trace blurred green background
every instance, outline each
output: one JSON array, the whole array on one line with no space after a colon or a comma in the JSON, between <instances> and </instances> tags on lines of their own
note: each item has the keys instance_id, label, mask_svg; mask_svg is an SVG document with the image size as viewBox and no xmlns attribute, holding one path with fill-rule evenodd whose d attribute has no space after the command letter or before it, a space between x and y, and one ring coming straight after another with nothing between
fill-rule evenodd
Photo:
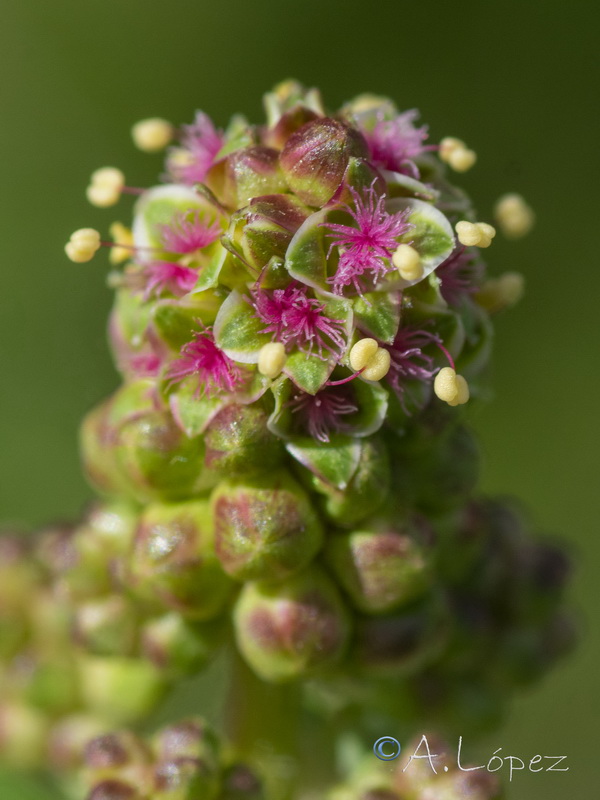
<instances>
[{"instance_id":1,"label":"blurred green background","mask_svg":"<svg viewBox=\"0 0 600 800\"><path fill-rule=\"evenodd\" d=\"M595 733L600 711L597 573L600 562L597 418L600 272L597 265L599 133L597 44L599 31L594 4L588 0L419 2L363 0L230 0L226 2L137 0L3 0L0 60L2 273L0 435L0 519L29 526L75 514L90 494L79 472L75 431L82 414L117 384L103 335L111 295L105 287L105 258L84 266L68 263L62 249L72 229L90 225L105 230L113 219L129 220L129 202L105 213L89 206L82 194L91 170L107 164L123 167L130 185L151 185L161 168L160 158L135 152L128 129L139 118L159 114L177 123L189 121L200 107L222 124L237 110L259 122L261 93L289 75L321 88L330 108L364 90L391 95L403 109L418 106L435 142L445 135L459 135L480 154L477 168L459 181L475 196L481 217L488 220L498 194L519 190L536 209L539 224L521 244L497 240L488 253L492 270L519 269L527 276L528 294L522 305L499 321L495 366L496 401L474 415L485 453L485 489L520 495L542 528L562 533L571 543L578 567L573 595L580 608L585 637L577 653L530 694L518 696L506 727L491 737L491 748L521 756L568 755L569 773L517 774L507 792L510 800L592 796L598 783ZM41 799L50 796L41 785L0 775L0 798Z\"/></svg>"}]
</instances>

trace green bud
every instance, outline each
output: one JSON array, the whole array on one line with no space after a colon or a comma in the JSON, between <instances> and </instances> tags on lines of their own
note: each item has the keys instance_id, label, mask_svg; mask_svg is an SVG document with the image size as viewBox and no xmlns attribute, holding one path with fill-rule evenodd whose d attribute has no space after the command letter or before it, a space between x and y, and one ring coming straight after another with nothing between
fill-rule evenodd
<instances>
[{"instance_id":1,"label":"green bud","mask_svg":"<svg viewBox=\"0 0 600 800\"><path fill-rule=\"evenodd\" d=\"M218 772L211 770L204 761L200 759L187 757L164 762L156 767L154 775L154 790L152 794L153 800L196 800L200 798L204 800L212 800L217 797L220 787L220 782Z\"/></svg>"},{"instance_id":2,"label":"green bud","mask_svg":"<svg viewBox=\"0 0 600 800\"><path fill-rule=\"evenodd\" d=\"M135 606L123 595L112 594L102 598L89 600L81 603L77 606L74 617L74 635L77 643L89 652L98 655L124 655L132 653L136 639L137 629L137 616Z\"/></svg>"},{"instance_id":3,"label":"green bud","mask_svg":"<svg viewBox=\"0 0 600 800\"><path fill-rule=\"evenodd\" d=\"M39 566L30 558L30 549L23 537L5 533L0 536L0 658L8 659L15 655L27 639L28 631L28 616L27 612L31 595L37 588L41 581Z\"/></svg>"},{"instance_id":4,"label":"green bud","mask_svg":"<svg viewBox=\"0 0 600 800\"><path fill-rule=\"evenodd\" d=\"M132 767L150 764L152 760L151 751L139 737L130 731L122 731L104 734L91 739L87 744L84 751L84 758L87 774L96 781L111 778L124 777L127 772L131 775ZM137 769L140 774L143 770Z\"/></svg>"},{"instance_id":5,"label":"green bud","mask_svg":"<svg viewBox=\"0 0 600 800\"><path fill-rule=\"evenodd\" d=\"M162 696L166 687L162 676L153 666L144 661L113 656L107 657L83 656L80 660L79 669L82 695L86 705L93 712L118 724L138 719L153 709Z\"/></svg>"},{"instance_id":6,"label":"green bud","mask_svg":"<svg viewBox=\"0 0 600 800\"><path fill-rule=\"evenodd\" d=\"M371 674L384 676L389 675L397 676L413 674L437 658L445 646L449 628L449 615L445 597L433 594L401 611L383 616L362 617L357 623L356 634L351 657L352 662Z\"/></svg>"},{"instance_id":7,"label":"green bud","mask_svg":"<svg viewBox=\"0 0 600 800\"><path fill-rule=\"evenodd\" d=\"M222 778L222 789L218 800L266 800L266 796L265 789L262 782L256 773L248 766L242 763L236 763L225 768Z\"/></svg>"},{"instance_id":8,"label":"green bud","mask_svg":"<svg viewBox=\"0 0 600 800\"><path fill-rule=\"evenodd\" d=\"M354 525L377 511L388 496L390 483L390 462L387 449L379 437L369 437L360 441L360 454L357 466L350 480L343 489L339 488L304 470L299 470L304 483L313 490L324 496L321 500L320 505L324 513L337 524L345 527Z\"/></svg>"},{"instance_id":9,"label":"green bud","mask_svg":"<svg viewBox=\"0 0 600 800\"><path fill-rule=\"evenodd\" d=\"M78 673L72 654L60 651L49 655L43 655L38 658L33 656L26 661L26 671L16 679L22 681L24 697L33 705L51 714L60 714L68 712L77 707L80 701Z\"/></svg>"},{"instance_id":10,"label":"green bud","mask_svg":"<svg viewBox=\"0 0 600 800\"><path fill-rule=\"evenodd\" d=\"M211 501L215 524L216 550L224 569L237 580L276 580L283 579L307 565L316 554L322 543L322 528L308 497L297 483L285 472L279 471L275 475L219 484L213 495Z\"/></svg>"},{"instance_id":11,"label":"green bud","mask_svg":"<svg viewBox=\"0 0 600 800\"><path fill-rule=\"evenodd\" d=\"M394 472L397 483L397 494L403 504L408 503L417 507L428 514L443 514L462 505L473 490L477 481L480 463L479 450L475 438L467 428L461 426L451 429L449 434L439 439L429 439L428 444L412 456L405 452L396 463L397 468Z\"/></svg>"},{"instance_id":12,"label":"green bud","mask_svg":"<svg viewBox=\"0 0 600 800\"><path fill-rule=\"evenodd\" d=\"M155 504L148 506L140 519L129 564L130 573L136 593L195 619L209 619L219 614L230 595L231 582L224 572L214 550L212 521L208 502L200 500L174 504Z\"/></svg>"},{"instance_id":13,"label":"green bud","mask_svg":"<svg viewBox=\"0 0 600 800\"><path fill-rule=\"evenodd\" d=\"M48 760L54 769L64 771L73 770L80 767L83 761L85 747L91 740L106 732L106 723L101 722L98 718L85 714L73 714L59 720L52 728L50 732L48 747Z\"/></svg>"},{"instance_id":14,"label":"green bud","mask_svg":"<svg viewBox=\"0 0 600 800\"><path fill-rule=\"evenodd\" d=\"M121 575L123 557L130 548L138 515L132 507L123 503L93 505L82 524L74 532L57 529L48 532L39 548L41 560L48 566L60 591L70 600L95 599L100 595L112 592Z\"/></svg>"},{"instance_id":15,"label":"green bud","mask_svg":"<svg viewBox=\"0 0 600 800\"><path fill-rule=\"evenodd\" d=\"M0 705L0 758L14 767L20 769L30 769L39 766L43 759L45 754L49 723L45 715L28 705L5 702Z\"/></svg>"},{"instance_id":16,"label":"green bud","mask_svg":"<svg viewBox=\"0 0 600 800\"><path fill-rule=\"evenodd\" d=\"M422 595L430 588L432 581L431 531L412 525L406 525L402 530L359 530L346 533L337 533L329 536L326 543L325 556L339 583L349 595L354 606L368 615L388 612L405 605Z\"/></svg>"},{"instance_id":17,"label":"green bud","mask_svg":"<svg viewBox=\"0 0 600 800\"><path fill-rule=\"evenodd\" d=\"M132 785L123 781L111 780L106 780L96 785L87 795L86 800L146 800L147 795L141 793Z\"/></svg>"},{"instance_id":18,"label":"green bud","mask_svg":"<svg viewBox=\"0 0 600 800\"><path fill-rule=\"evenodd\" d=\"M292 134L287 141L280 158L281 166L289 187L307 206L322 207L333 197L342 182L350 157L368 158L368 150L365 140L358 131L337 120L325 117L308 122Z\"/></svg>"},{"instance_id":19,"label":"green bud","mask_svg":"<svg viewBox=\"0 0 600 800\"><path fill-rule=\"evenodd\" d=\"M285 192L287 188L279 163L279 153L276 149L259 145L251 145L237 150L215 164L209 171L206 177L206 184L225 206L238 209L255 197Z\"/></svg>"},{"instance_id":20,"label":"green bud","mask_svg":"<svg viewBox=\"0 0 600 800\"><path fill-rule=\"evenodd\" d=\"M323 102L319 90L314 88L307 89L296 80L286 80L276 85L271 92L266 93L263 98L263 103L267 118L268 127L272 128L277 125L283 115L298 108L311 110L316 117L324 114Z\"/></svg>"},{"instance_id":21,"label":"green bud","mask_svg":"<svg viewBox=\"0 0 600 800\"><path fill-rule=\"evenodd\" d=\"M184 619L180 614L174 612L149 621L143 627L141 633L142 652L157 668L173 677L180 677L198 672L203 669L216 653L222 641L224 630L224 621L220 619L202 623Z\"/></svg>"},{"instance_id":22,"label":"green bud","mask_svg":"<svg viewBox=\"0 0 600 800\"><path fill-rule=\"evenodd\" d=\"M153 749L157 758L161 762L183 759L198 759L204 762L212 770L218 770L220 762L220 743L217 735L213 728L203 719L199 717L195 717L167 726L157 733L153 740Z\"/></svg>"},{"instance_id":23,"label":"green bud","mask_svg":"<svg viewBox=\"0 0 600 800\"><path fill-rule=\"evenodd\" d=\"M275 682L290 680L333 665L340 659L346 648L350 633L350 618L336 587L320 568L314 566L280 584L263 582L246 584L242 590L234 612L234 623L238 647L247 662L258 675L265 680Z\"/></svg>"},{"instance_id":24,"label":"green bud","mask_svg":"<svg viewBox=\"0 0 600 800\"><path fill-rule=\"evenodd\" d=\"M240 476L274 469L282 461L283 451L280 440L272 434L267 427L268 415L258 403L247 405L228 404L211 422L205 433L206 454L205 461L207 468L216 473L225 476Z\"/></svg>"},{"instance_id":25,"label":"green bud","mask_svg":"<svg viewBox=\"0 0 600 800\"><path fill-rule=\"evenodd\" d=\"M134 498L141 502L156 500L178 500L205 491L211 487L212 482L204 469L204 447L201 437L189 438L177 425L169 412L155 409L125 423L120 428L116 453L117 461L132 487Z\"/></svg>"},{"instance_id":26,"label":"green bud","mask_svg":"<svg viewBox=\"0 0 600 800\"><path fill-rule=\"evenodd\" d=\"M292 237L309 215L310 211L291 195L279 194L254 197L247 206L233 216L227 237L232 246L255 271L262 271L272 259L283 260ZM289 275L285 274L287 280L289 283Z\"/></svg>"}]
</instances>

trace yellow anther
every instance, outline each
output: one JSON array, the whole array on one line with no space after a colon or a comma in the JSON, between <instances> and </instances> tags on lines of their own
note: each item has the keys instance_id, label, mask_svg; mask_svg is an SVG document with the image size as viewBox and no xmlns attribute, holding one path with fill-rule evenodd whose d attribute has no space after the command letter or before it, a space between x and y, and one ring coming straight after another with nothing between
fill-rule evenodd
<instances>
[{"instance_id":1,"label":"yellow anther","mask_svg":"<svg viewBox=\"0 0 600 800\"><path fill-rule=\"evenodd\" d=\"M365 338L360 340L351 348L349 358L352 369L356 371L363 369L370 363L375 356L379 348L377 341L371 338Z\"/></svg>"},{"instance_id":2,"label":"yellow anther","mask_svg":"<svg viewBox=\"0 0 600 800\"><path fill-rule=\"evenodd\" d=\"M486 282L475 295L477 303L491 313L495 313L504 309L515 305L520 301L523 296L525 288L525 282L523 277L520 273L514 272L506 272L498 278L491 279Z\"/></svg>"},{"instance_id":3,"label":"yellow anther","mask_svg":"<svg viewBox=\"0 0 600 800\"><path fill-rule=\"evenodd\" d=\"M131 132L134 143L137 148L145 152L150 153L157 152L165 148L172 140L174 132L173 126L167 121L161 118L149 118L140 121L133 126Z\"/></svg>"},{"instance_id":4,"label":"yellow anther","mask_svg":"<svg viewBox=\"0 0 600 800\"><path fill-rule=\"evenodd\" d=\"M439 147L439 156L441 160L447 162L451 153L458 149L465 149L466 147L464 141L455 137L444 137L441 141Z\"/></svg>"},{"instance_id":5,"label":"yellow anther","mask_svg":"<svg viewBox=\"0 0 600 800\"><path fill-rule=\"evenodd\" d=\"M187 167L194 163L194 156L190 151L183 148L173 148L169 151L168 160L169 166L174 169Z\"/></svg>"},{"instance_id":6,"label":"yellow anther","mask_svg":"<svg viewBox=\"0 0 600 800\"><path fill-rule=\"evenodd\" d=\"M101 245L99 232L94 229L88 228L76 230L71 236L69 241L65 247L65 251L70 260L76 263L84 263L90 261Z\"/></svg>"},{"instance_id":7,"label":"yellow anther","mask_svg":"<svg viewBox=\"0 0 600 800\"><path fill-rule=\"evenodd\" d=\"M496 234L495 228L487 223L479 222L474 223L464 220L458 222L455 227L458 239L460 243L466 246L477 246L483 248L489 247Z\"/></svg>"},{"instance_id":8,"label":"yellow anther","mask_svg":"<svg viewBox=\"0 0 600 800\"><path fill-rule=\"evenodd\" d=\"M365 379L371 381L378 381L387 375L390 369L391 359L389 351L383 348L378 348L377 352L360 375Z\"/></svg>"},{"instance_id":9,"label":"yellow anther","mask_svg":"<svg viewBox=\"0 0 600 800\"><path fill-rule=\"evenodd\" d=\"M125 183L125 179L123 174L119 169L111 167L106 167L97 170L92 174L91 179L86 191L86 195L90 203L98 207L108 207L116 204L118 201Z\"/></svg>"},{"instance_id":10,"label":"yellow anther","mask_svg":"<svg viewBox=\"0 0 600 800\"><path fill-rule=\"evenodd\" d=\"M117 265L125 261L131 257L133 244L133 235L131 230L119 222L113 222L109 229L111 237L116 244L110 250L109 260L112 265Z\"/></svg>"},{"instance_id":11,"label":"yellow anther","mask_svg":"<svg viewBox=\"0 0 600 800\"><path fill-rule=\"evenodd\" d=\"M273 342L264 345L259 352L258 369L261 374L266 377L272 379L276 378L281 373L286 361L286 355L284 345L279 342Z\"/></svg>"},{"instance_id":12,"label":"yellow anther","mask_svg":"<svg viewBox=\"0 0 600 800\"><path fill-rule=\"evenodd\" d=\"M446 137L440 142L439 149L439 156L441 160L449 164L451 168L458 172L464 172L471 168L476 162L477 158L476 154L473 150L469 149L463 141L454 137Z\"/></svg>"},{"instance_id":13,"label":"yellow anther","mask_svg":"<svg viewBox=\"0 0 600 800\"><path fill-rule=\"evenodd\" d=\"M469 390L468 385L463 376L457 375L456 371L450 367L444 367L438 373L434 381L434 391L437 397L452 406L466 403L469 398Z\"/></svg>"},{"instance_id":14,"label":"yellow anther","mask_svg":"<svg viewBox=\"0 0 600 800\"><path fill-rule=\"evenodd\" d=\"M381 348L375 340L371 338L365 338L357 342L351 349L349 358L351 367L356 371L361 370L361 376L365 379L371 381L377 381L382 379L389 372L391 360L389 351L384 348Z\"/></svg>"},{"instance_id":15,"label":"yellow anther","mask_svg":"<svg viewBox=\"0 0 600 800\"><path fill-rule=\"evenodd\" d=\"M503 234L510 239L517 239L523 237L530 231L534 224L535 220L535 214L532 209L526 202L522 196L518 194L512 193L501 196L495 205L494 214L495 219L500 227Z\"/></svg>"},{"instance_id":16,"label":"yellow anther","mask_svg":"<svg viewBox=\"0 0 600 800\"><path fill-rule=\"evenodd\" d=\"M417 281L423 276L424 272L420 256L417 250L408 244L400 244L392 255L392 262L402 278L408 281Z\"/></svg>"},{"instance_id":17,"label":"yellow anther","mask_svg":"<svg viewBox=\"0 0 600 800\"><path fill-rule=\"evenodd\" d=\"M473 167L477 160L477 156L474 150L464 147L460 148L457 148L448 155L447 162L454 171L464 173Z\"/></svg>"},{"instance_id":18,"label":"yellow anther","mask_svg":"<svg viewBox=\"0 0 600 800\"><path fill-rule=\"evenodd\" d=\"M448 405L453 406L461 405L467 403L470 397L470 393L468 384L464 377L460 375L456 375L457 395L452 401L448 401Z\"/></svg>"}]
</instances>

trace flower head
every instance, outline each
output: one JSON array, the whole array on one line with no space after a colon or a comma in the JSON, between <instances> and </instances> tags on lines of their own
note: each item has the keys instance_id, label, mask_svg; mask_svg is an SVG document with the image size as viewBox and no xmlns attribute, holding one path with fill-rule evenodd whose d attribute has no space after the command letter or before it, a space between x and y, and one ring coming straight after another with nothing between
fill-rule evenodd
<instances>
[{"instance_id":1,"label":"flower head","mask_svg":"<svg viewBox=\"0 0 600 800\"><path fill-rule=\"evenodd\" d=\"M322 359L324 351L334 355L340 355L346 343L343 334L343 322L324 315L325 305L318 300L307 296L307 287L292 284L284 289L266 290L257 286L252 289L252 303L258 318L266 324L260 333L273 333L276 340L289 347L296 347L304 352L311 353L316 345L319 355Z\"/></svg>"},{"instance_id":2,"label":"flower head","mask_svg":"<svg viewBox=\"0 0 600 800\"><path fill-rule=\"evenodd\" d=\"M182 347L180 357L173 362L169 368L166 375L170 385L179 382L188 376L196 376L198 381L196 394L200 396L209 396L215 393L222 392L232 393L239 387L243 379L241 370L216 344L211 330L207 328L199 332L195 332L193 340Z\"/></svg>"},{"instance_id":3,"label":"flower head","mask_svg":"<svg viewBox=\"0 0 600 800\"><path fill-rule=\"evenodd\" d=\"M188 126L183 126L183 134L181 140L182 148L176 148L170 152L167 162L169 172L175 180L188 185L192 185L203 181L208 171L213 164L216 156L223 144L224 138L221 132L217 130L209 117L203 112L197 112L194 123Z\"/></svg>"},{"instance_id":4,"label":"flower head","mask_svg":"<svg viewBox=\"0 0 600 800\"><path fill-rule=\"evenodd\" d=\"M413 109L398 115L392 120L379 119L371 131L366 130L362 131L367 141L373 163L377 166L393 171L407 174L415 178L419 178L419 171L414 163L413 159L431 148L423 144L428 135L427 126L415 127L414 122L418 116L418 111Z\"/></svg>"},{"instance_id":5,"label":"flower head","mask_svg":"<svg viewBox=\"0 0 600 800\"><path fill-rule=\"evenodd\" d=\"M323 223L331 232L332 243L329 251L336 245L341 253L336 274L328 280L333 286L334 292L341 295L345 287L352 285L360 295L365 289L364 283L361 279L365 272L370 272L374 282L395 268L390 263L390 259L398 245L397 239L411 229L411 224L406 221L407 210L390 214L384 209L385 195L378 196L372 184L362 195L352 187L349 188L354 201L354 209L349 206L344 206L355 222L356 226L332 223Z\"/></svg>"},{"instance_id":6,"label":"flower head","mask_svg":"<svg viewBox=\"0 0 600 800\"><path fill-rule=\"evenodd\" d=\"M406 382L412 380L431 382L436 371L432 357L424 352L424 348L431 344L442 346L439 336L428 331L401 326L392 345L387 346L391 359L390 368L387 379L404 407L403 399L406 388Z\"/></svg>"},{"instance_id":7,"label":"flower head","mask_svg":"<svg viewBox=\"0 0 600 800\"><path fill-rule=\"evenodd\" d=\"M323 443L329 443L331 433L345 433L348 428L341 417L355 413L359 410L351 395L351 387L345 386L326 387L314 395L302 392L295 395L287 405L293 412L299 414L299 427L304 428L311 437Z\"/></svg>"},{"instance_id":8,"label":"flower head","mask_svg":"<svg viewBox=\"0 0 600 800\"><path fill-rule=\"evenodd\" d=\"M473 253L462 248L458 248L436 269L436 275L441 280L440 290L443 297L449 305L456 306L464 296L476 292L479 287L483 270L483 266Z\"/></svg>"},{"instance_id":9,"label":"flower head","mask_svg":"<svg viewBox=\"0 0 600 800\"><path fill-rule=\"evenodd\" d=\"M203 219L200 211L190 212L180 212L175 213L172 221L168 224L159 226L161 240L166 250L180 254L187 254L207 246L217 240L221 233L221 229L216 220L207 225Z\"/></svg>"},{"instance_id":10,"label":"flower head","mask_svg":"<svg viewBox=\"0 0 600 800\"><path fill-rule=\"evenodd\" d=\"M176 296L183 296L193 289L197 281L198 276L196 271L177 263L158 260L144 266L142 271L145 281L144 299L149 299L152 295L157 296L166 291Z\"/></svg>"},{"instance_id":11,"label":"flower head","mask_svg":"<svg viewBox=\"0 0 600 800\"><path fill-rule=\"evenodd\" d=\"M364 290L364 285L359 278L366 272L371 272L374 282L395 268L388 263L398 245L397 238L411 229L410 223L406 221L407 211L405 210L390 214L384 208L385 194L378 197L373 184L361 196L353 187L349 187L354 201L355 209L347 205L344 207L356 223L357 227L328 222L323 223L323 227L328 228L331 232L332 241L329 251L338 246L340 253L340 260L335 275L328 279L336 294L343 294L344 287L352 285L360 295Z\"/></svg>"}]
</instances>

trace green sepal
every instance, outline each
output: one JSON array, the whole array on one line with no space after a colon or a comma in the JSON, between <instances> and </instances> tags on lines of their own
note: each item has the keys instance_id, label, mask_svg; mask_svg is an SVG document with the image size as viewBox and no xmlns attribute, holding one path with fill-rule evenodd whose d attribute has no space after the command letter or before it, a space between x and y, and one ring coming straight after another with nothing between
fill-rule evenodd
<instances>
[{"instance_id":1,"label":"green sepal","mask_svg":"<svg viewBox=\"0 0 600 800\"><path fill-rule=\"evenodd\" d=\"M347 436L354 436L361 437L370 435L379 429L385 419L388 402L388 392L378 384L357 379L351 383L358 411L344 417L344 425L347 429ZM296 434L294 430L294 411L288 406L293 394L293 386L291 382L282 377L277 380L270 386L275 398L275 406L268 422L268 427L275 435L294 442Z\"/></svg>"},{"instance_id":2,"label":"green sepal","mask_svg":"<svg viewBox=\"0 0 600 800\"><path fill-rule=\"evenodd\" d=\"M190 293L194 296L217 286L219 282L219 277L229 253L219 240L212 245L206 251L208 255L208 261L201 267L196 284Z\"/></svg>"},{"instance_id":3,"label":"green sepal","mask_svg":"<svg viewBox=\"0 0 600 800\"><path fill-rule=\"evenodd\" d=\"M202 304L200 294L195 298L193 304L174 300L159 301L153 308L153 320L157 331L162 340L174 350L179 351L181 347L190 341L192 333L202 330L202 325L208 325L214 321L218 307L218 298L212 293L207 293Z\"/></svg>"},{"instance_id":4,"label":"green sepal","mask_svg":"<svg viewBox=\"0 0 600 800\"><path fill-rule=\"evenodd\" d=\"M320 290L329 292L330 287L327 281L327 248L325 240L325 230L321 226L328 214L328 210L324 209L309 216L293 236L286 253L286 267L291 276L303 283Z\"/></svg>"},{"instance_id":5,"label":"green sepal","mask_svg":"<svg viewBox=\"0 0 600 800\"><path fill-rule=\"evenodd\" d=\"M384 343L392 344L397 334L400 323L402 298L399 292L371 292L356 298L353 305L353 311L357 326L364 332Z\"/></svg>"},{"instance_id":6,"label":"green sepal","mask_svg":"<svg viewBox=\"0 0 600 800\"><path fill-rule=\"evenodd\" d=\"M225 131L225 142L214 158L215 162L224 158L236 150L255 144L255 140L253 134L253 130L248 121L243 115L235 114L231 119Z\"/></svg>"},{"instance_id":7,"label":"green sepal","mask_svg":"<svg viewBox=\"0 0 600 800\"><path fill-rule=\"evenodd\" d=\"M404 318L409 325L414 322L417 327L423 326L426 321L430 326L433 322L435 331L440 337L445 347L455 359L459 356L465 343L465 329L460 315L447 307L434 306L415 300L410 307L406 309ZM424 349L438 362L442 352L434 345L430 345ZM446 365L445 360L442 366Z\"/></svg>"},{"instance_id":8,"label":"green sepal","mask_svg":"<svg viewBox=\"0 0 600 800\"><path fill-rule=\"evenodd\" d=\"M296 351L287 358L284 369L284 374L289 377L298 388L310 394L315 394L321 389L328 379L335 366L335 360L324 360L316 355L309 355L301 351Z\"/></svg>"},{"instance_id":9,"label":"green sepal","mask_svg":"<svg viewBox=\"0 0 600 800\"><path fill-rule=\"evenodd\" d=\"M252 403L264 394L271 382L256 371L243 389L235 394L219 394L212 396L199 396L197 392L197 382L193 377L182 382L178 388L170 394L169 405L174 418L179 428L185 432L188 437L192 438L203 433L207 426L221 409L229 403Z\"/></svg>"},{"instance_id":10,"label":"green sepal","mask_svg":"<svg viewBox=\"0 0 600 800\"><path fill-rule=\"evenodd\" d=\"M323 481L340 490L344 490L352 478L359 464L361 449L360 441L344 436L335 436L327 443L317 442L309 437L295 437L287 443L286 448L292 457Z\"/></svg>"},{"instance_id":11,"label":"green sepal","mask_svg":"<svg viewBox=\"0 0 600 800\"><path fill-rule=\"evenodd\" d=\"M207 213L209 219L214 218L218 211L206 198L199 194L192 188L178 184L167 184L149 190L142 195L136 203L133 227L133 234L135 246L139 248L145 248L152 247L162 251L162 243L157 226L169 224L176 212L189 213L198 210Z\"/></svg>"},{"instance_id":12,"label":"green sepal","mask_svg":"<svg viewBox=\"0 0 600 800\"><path fill-rule=\"evenodd\" d=\"M229 402L229 398L225 396L197 396L195 381L184 381L178 390L169 397L169 405L174 418L179 427L188 437L192 438L201 434L216 414Z\"/></svg>"},{"instance_id":13,"label":"green sepal","mask_svg":"<svg viewBox=\"0 0 600 800\"><path fill-rule=\"evenodd\" d=\"M392 287L404 288L415 284L422 280L437 268L451 253L455 245L454 234L450 222L435 206L414 198L393 198L386 203L386 210L390 213L396 213L408 209L406 220L413 226L402 236L398 238L398 244L406 243L411 245L420 255L423 274L418 280L408 281L398 277L391 282Z\"/></svg>"},{"instance_id":14,"label":"green sepal","mask_svg":"<svg viewBox=\"0 0 600 800\"><path fill-rule=\"evenodd\" d=\"M469 301L469 308L460 315L465 327L465 342L456 364L457 371L467 379L476 376L489 362L493 345L494 333L494 328L489 316L484 310Z\"/></svg>"},{"instance_id":15,"label":"green sepal","mask_svg":"<svg viewBox=\"0 0 600 800\"><path fill-rule=\"evenodd\" d=\"M272 334L259 332L264 328L264 322L257 317L251 304L239 291L233 291L225 301L220 308L215 321L213 331L216 344L229 357L240 363L258 363L260 348L272 340Z\"/></svg>"},{"instance_id":16,"label":"green sepal","mask_svg":"<svg viewBox=\"0 0 600 800\"><path fill-rule=\"evenodd\" d=\"M390 171L384 173L387 183L389 198L404 197L410 197L435 203L439 198L440 192L431 186L427 185L416 179L404 174Z\"/></svg>"}]
</instances>

